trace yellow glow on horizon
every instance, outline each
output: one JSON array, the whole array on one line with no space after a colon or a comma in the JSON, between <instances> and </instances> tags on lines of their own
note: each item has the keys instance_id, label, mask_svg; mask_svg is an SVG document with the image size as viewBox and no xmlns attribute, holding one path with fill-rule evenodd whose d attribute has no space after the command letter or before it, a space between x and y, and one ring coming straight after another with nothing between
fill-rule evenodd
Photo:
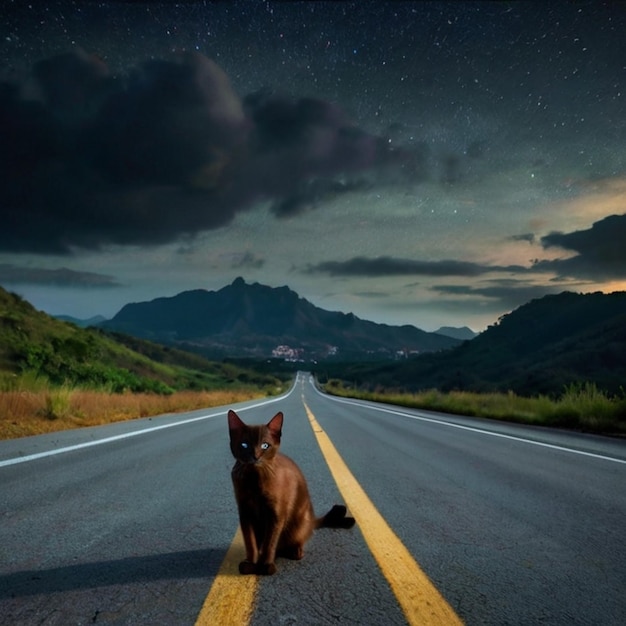
<instances>
[{"instance_id":1,"label":"yellow glow on horizon","mask_svg":"<svg viewBox=\"0 0 626 626\"><path fill-rule=\"evenodd\" d=\"M605 293L618 292L626 291L626 280L615 280L617 281L605 282L602 283L597 286L597 290ZM584 291L594 291L590 289Z\"/></svg>"}]
</instances>

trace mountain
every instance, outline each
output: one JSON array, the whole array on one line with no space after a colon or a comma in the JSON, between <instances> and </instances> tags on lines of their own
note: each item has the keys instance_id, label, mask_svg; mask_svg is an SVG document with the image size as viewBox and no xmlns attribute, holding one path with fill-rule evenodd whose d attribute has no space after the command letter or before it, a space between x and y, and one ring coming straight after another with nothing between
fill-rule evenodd
<instances>
[{"instance_id":1,"label":"mountain","mask_svg":"<svg viewBox=\"0 0 626 626\"><path fill-rule=\"evenodd\" d=\"M85 329L57 319L37 310L26 300L0 287L0 388L7 388L20 383L20 375L25 374L29 380L45 379L54 385L72 385L108 389L112 391L147 391L165 393L183 389L205 390L250 387L276 388L277 380L273 376L238 367L232 364L211 362L197 354L189 353L137 339L93 328Z\"/></svg>"},{"instance_id":2,"label":"mountain","mask_svg":"<svg viewBox=\"0 0 626 626\"><path fill-rule=\"evenodd\" d=\"M327 370L327 374L369 388L382 387L415 391L434 388L444 391L455 389L482 392L511 390L521 395L560 394L567 385L591 382L608 393L623 394L623 386L626 379L626 292L580 294L564 292L531 301L506 315L475 338L449 351L420 356L401 363L388 364L384 366L356 365L342 371Z\"/></svg>"},{"instance_id":3,"label":"mountain","mask_svg":"<svg viewBox=\"0 0 626 626\"><path fill-rule=\"evenodd\" d=\"M408 325L397 327L363 320L350 313L330 312L315 306L287 287L274 288L256 283L248 284L240 277L232 283L217 291L197 290L187 291L168 298L160 298L147 302L127 304L110 320L100 325L105 328L163 343L185 346L205 353L235 356L283 356L312 359L336 355L343 358L392 357L400 353L405 354L444 350L460 344L459 340L434 333L429 333Z\"/></svg>"},{"instance_id":4,"label":"mountain","mask_svg":"<svg viewBox=\"0 0 626 626\"><path fill-rule=\"evenodd\" d=\"M435 333L461 340L462 341L470 340L474 339L478 335L476 333L466 326L462 327L449 327L440 327Z\"/></svg>"},{"instance_id":5,"label":"mountain","mask_svg":"<svg viewBox=\"0 0 626 626\"><path fill-rule=\"evenodd\" d=\"M66 315L56 315L55 318L59 320L69 322L83 328L86 328L90 326L97 326L108 319L101 315L99 315L86 319L81 319Z\"/></svg>"}]
</instances>

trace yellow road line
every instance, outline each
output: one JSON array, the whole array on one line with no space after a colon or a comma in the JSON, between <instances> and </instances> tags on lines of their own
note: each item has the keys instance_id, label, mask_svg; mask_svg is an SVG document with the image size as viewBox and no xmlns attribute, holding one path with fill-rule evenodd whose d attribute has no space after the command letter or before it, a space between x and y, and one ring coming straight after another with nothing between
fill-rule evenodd
<instances>
[{"instance_id":1,"label":"yellow road line","mask_svg":"<svg viewBox=\"0 0 626 626\"><path fill-rule=\"evenodd\" d=\"M326 461L350 512L355 518L369 548L397 599L409 623L418 626L442 625L449 626L463 623L460 619L414 560L411 554L385 521L349 469L303 399L304 406L311 425Z\"/></svg>"},{"instance_id":2,"label":"yellow road line","mask_svg":"<svg viewBox=\"0 0 626 626\"><path fill-rule=\"evenodd\" d=\"M245 576L239 574L238 565L245 557L245 550L240 529L238 529L217 574L212 586L194 625L197 626L233 625L244 626L248 624L252 615L259 578L255 576Z\"/></svg>"}]
</instances>

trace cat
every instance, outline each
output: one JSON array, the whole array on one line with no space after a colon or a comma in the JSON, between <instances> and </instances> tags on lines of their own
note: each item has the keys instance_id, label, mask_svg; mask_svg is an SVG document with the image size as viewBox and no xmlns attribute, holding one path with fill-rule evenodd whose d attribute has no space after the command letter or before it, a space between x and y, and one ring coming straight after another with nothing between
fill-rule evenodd
<instances>
[{"instance_id":1,"label":"cat","mask_svg":"<svg viewBox=\"0 0 626 626\"><path fill-rule=\"evenodd\" d=\"M234 411L230 409L228 416L231 451L236 460L231 473L247 558L239 564L239 573L244 574L273 575L276 571L275 556L300 560L304 554L304 545L315 529L323 527L350 528L355 524L354 518L346 516L346 506L336 504L323 517L315 517L306 481L301 471L294 461L279 452L284 413L279 412L265 425L246 425Z\"/></svg>"}]
</instances>

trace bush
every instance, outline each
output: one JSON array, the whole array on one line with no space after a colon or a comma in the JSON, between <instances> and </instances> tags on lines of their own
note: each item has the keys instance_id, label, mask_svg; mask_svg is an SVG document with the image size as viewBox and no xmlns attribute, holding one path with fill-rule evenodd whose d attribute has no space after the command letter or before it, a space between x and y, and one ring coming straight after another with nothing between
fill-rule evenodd
<instances>
[{"instance_id":1,"label":"bush","mask_svg":"<svg viewBox=\"0 0 626 626\"><path fill-rule=\"evenodd\" d=\"M72 391L68 386L64 386L47 392L45 398L45 407L44 416L51 420L54 420L66 417L70 414Z\"/></svg>"},{"instance_id":2,"label":"bush","mask_svg":"<svg viewBox=\"0 0 626 626\"><path fill-rule=\"evenodd\" d=\"M564 393L555 403L552 415L555 424L569 426L579 427L585 430L602 430L614 421L617 407L615 401L608 397L604 391L598 389L594 383L577 384L566 386Z\"/></svg>"}]
</instances>

